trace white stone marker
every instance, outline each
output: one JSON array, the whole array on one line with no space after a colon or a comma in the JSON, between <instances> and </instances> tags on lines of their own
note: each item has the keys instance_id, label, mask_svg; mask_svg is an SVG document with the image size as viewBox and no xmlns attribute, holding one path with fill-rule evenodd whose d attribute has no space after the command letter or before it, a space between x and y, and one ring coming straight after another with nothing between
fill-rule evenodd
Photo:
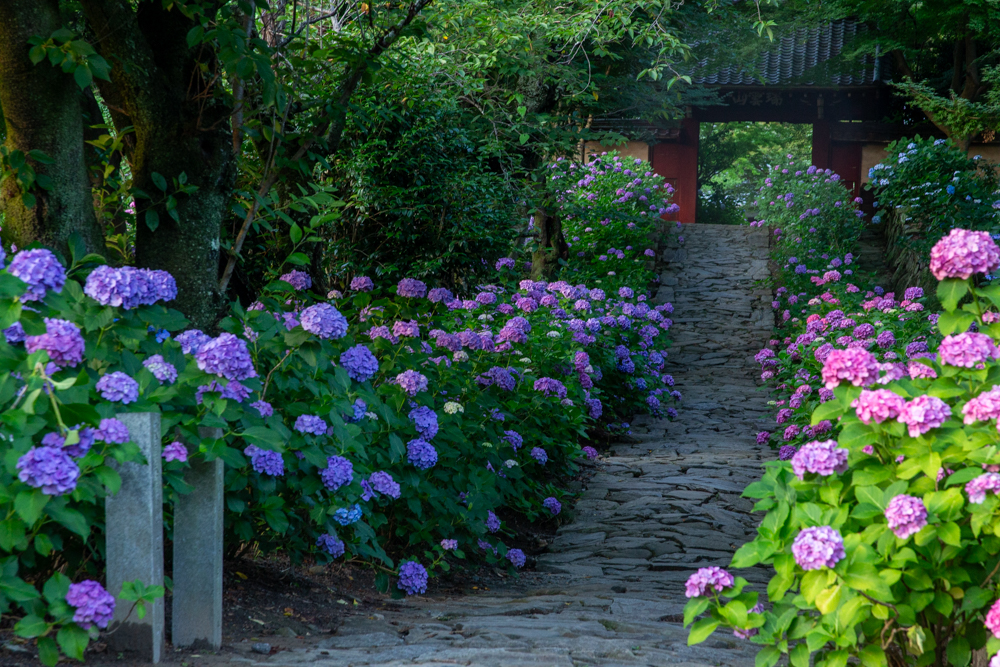
<instances>
[{"instance_id":1,"label":"white stone marker","mask_svg":"<svg viewBox=\"0 0 1000 667\"><path fill-rule=\"evenodd\" d=\"M178 495L174 511L173 556L172 639L173 646L218 649L222 643L223 545L223 519L224 463L220 458L210 462L200 461L191 463L191 469L186 473L185 481L194 487L191 493ZM217 428L200 428L199 435L203 438L222 438L222 430Z\"/></svg>"},{"instance_id":2,"label":"white stone marker","mask_svg":"<svg viewBox=\"0 0 1000 667\"><path fill-rule=\"evenodd\" d=\"M117 418L127 426L133 442L137 444L148 461L145 465L132 462L120 465L111 463L123 479L119 493L106 498L106 542L108 591L117 599L125 582L140 580L145 586L162 586L164 582L163 563L162 472L160 414L147 412L118 414ZM139 652L144 660L156 663L160 661L164 627L164 601L162 597L146 605L146 616L140 620L135 610L129 615L132 603L118 599L111 627L115 631L108 635L108 642L113 651L128 650Z\"/></svg>"}]
</instances>

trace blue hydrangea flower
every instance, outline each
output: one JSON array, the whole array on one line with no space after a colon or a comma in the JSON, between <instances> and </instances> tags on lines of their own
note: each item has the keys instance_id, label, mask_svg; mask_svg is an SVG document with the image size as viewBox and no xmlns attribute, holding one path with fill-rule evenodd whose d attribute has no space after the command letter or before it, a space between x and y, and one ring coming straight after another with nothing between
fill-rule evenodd
<instances>
[{"instance_id":1,"label":"blue hydrangea flower","mask_svg":"<svg viewBox=\"0 0 1000 667\"><path fill-rule=\"evenodd\" d=\"M436 449L432 445L422 438L418 438L410 441L407 445L407 458L410 463L419 469L425 470L431 468L437 463L438 457Z\"/></svg>"},{"instance_id":2,"label":"blue hydrangea flower","mask_svg":"<svg viewBox=\"0 0 1000 667\"><path fill-rule=\"evenodd\" d=\"M32 448L18 460L16 467L18 471L18 479L31 487L39 488L47 495L62 495L72 492L76 487L80 474L79 466L73 461L68 452L60 447L43 446Z\"/></svg>"},{"instance_id":3,"label":"blue hydrangea flower","mask_svg":"<svg viewBox=\"0 0 1000 667\"><path fill-rule=\"evenodd\" d=\"M130 434L125 424L118 419L110 418L108 419L102 419L95 434L95 438L100 441L110 444L124 444L130 440Z\"/></svg>"},{"instance_id":4,"label":"blue hydrangea flower","mask_svg":"<svg viewBox=\"0 0 1000 667\"><path fill-rule=\"evenodd\" d=\"M251 458L251 463L254 470L259 473L274 476L280 476L284 475L284 464L282 455L278 452L263 449L253 445L248 445L244 450L244 454Z\"/></svg>"},{"instance_id":5,"label":"blue hydrangea flower","mask_svg":"<svg viewBox=\"0 0 1000 667\"><path fill-rule=\"evenodd\" d=\"M360 382L364 382L372 378L378 372L379 366L377 358L374 355L366 346L359 344L348 349L340 355L340 363L347 372L349 377L353 380Z\"/></svg>"},{"instance_id":6,"label":"blue hydrangea flower","mask_svg":"<svg viewBox=\"0 0 1000 667\"><path fill-rule=\"evenodd\" d=\"M46 249L33 249L19 252L15 255L8 268L8 273L20 279L28 285L27 292L20 298L23 302L43 300L48 290L60 294L65 283L66 275L65 270L54 254Z\"/></svg>"},{"instance_id":7,"label":"blue hydrangea flower","mask_svg":"<svg viewBox=\"0 0 1000 667\"><path fill-rule=\"evenodd\" d=\"M397 585L399 589L405 591L407 595L423 594L427 591L428 574L425 568L414 560L402 563L399 570L399 579Z\"/></svg>"},{"instance_id":8,"label":"blue hydrangea flower","mask_svg":"<svg viewBox=\"0 0 1000 667\"><path fill-rule=\"evenodd\" d=\"M256 408L262 418L267 418L273 415L273 408L271 404L261 399L250 404L250 407Z\"/></svg>"},{"instance_id":9,"label":"blue hydrangea flower","mask_svg":"<svg viewBox=\"0 0 1000 667\"><path fill-rule=\"evenodd\" d=\"M548 457L546 451L539 447L533 447L530 452L531 457L540 463L544 465L548 461Z\"/></svg>"},{"instance_id":10,"label":"blue hydrangea flower","mask_svg":"<svg viewBox=\"0 0 1000 667\"><path fill-rule=\"evenodd\" d=\"M198 366L200 370L231 380L244 380L258 376L253 367L253 362L245 341L228 332L223 332L217 338L211 339L193 353Z\"/></svg>"},{"instance_id":11,"label":"blue hydrangea flower","mask_svg":"<svg viewBox=\"0 0 1000 667\"><path fill-rule=\"evenodd\" d=\"M319 473L326 488L331 492L335 491L343 486L351 483L353 479L353 464L347 459L343 457L335 455L327 458L327 467Z\"/></svg>"},{"instance_id":12,"label":"blue hydrangea flower","mask_svg":"<svg viewBox=\"0 0 1000 667\"><path fill-rule=\"evenodd\" d=\"M143 361L143 366L149 370L160 383L171 384L176 381L178 374L176 368L164 359L162 355L157 354L150 357Z\"/></svg>"},{"instance_id":13,"label":"blue hydrangea flower","mask_svg":"<svg viewBox=\"0 0 1000 667\"><path fill-rule=\"evenodd\" d=\"M112 619L116 605L114 597L103 588L98 582L91 580L85 580L81 582L70 584L65 599L68 605L75 608L73 620L77 625L86 630L95 625L100 628L106 628Z\"/></svg>"},{"instance_id":14,"label":"blue hydrangea flower","mask_svg":"<svg viewBox=\"0 0 1000 667\"><path fill-rule=\"evenodd\" d=\"M350 525L360 520L362 516L362 511L360 506L356 504L349 508L341 508L335 511L333 518L337 523L343 526Z\"/></svg>"},{"instance_id":15,"label":"blue hydrangea flower","mask_svg":"<svg viewBox=\"0 0 1000 667\"><path fill-rule=\"evenodd\" d=\"M439 431L437 415L433 410L425 406L419 406L410 411L409 418L413 421L417 431L424 440L431 440Z\"/></svg>"},{"instance_id":16,"label":"blue hydrangea flower","mask_svg":"<svg viewBox=\"0 0 1000 667\"><path fill-rule=\"evenodd\" d=\"M326 434L328 426L324 420L318 416L314 415L300 415L295 421L294 429L304 434L311 434L317 436L322 436Z\"/></svg>"},{"instance_id":17,"label":"blue hydrangea flower","mask_svg":"<svg viewBox=\"0 0 1000 667\"><path fill-rule=\"evenodd\" d=\"M59 367L74 367L83 361L85 342L78 326L66 320L50 318L45 318L46 333L38 336L28 336L25 340L26 352L31 353L41 350L47 351L50 360Z\"/></svg>"},{"instance_id":18,"label":"blue hydrangea flower","mask_svg":"<svg viewBox=\"0 0 1000 667\"><path fill-rule=\"evenodd\" d=\"M522 568L526 562L526 556L522 550L514 548L515 549L509 549L506 555L507 558L515 568Z\"/></svg>"},{"instance_id":19,"label":"blue hydrangea flower","mask_svg":"<svg viewBox=\"0 0 1000 667\"><path fill-rule=\"evenodd\" d=\"M327 303L318 303L303 310L300 316L300 322L303 329L323 339L335 339L343 337L347 333L348 325L346 318L335 308Z\"/></svg>"},{"instance_id":20,"label":"blue hydrangea flower","mask_svg":"<svg viewBox=\"0 0 1000 667\"><path fill-rule=\"evenodd\" d=\"M500 530L501 526L501 522L494 512L491 509L488 513L486 524L487 529L492 533L495 533Z\"/></svg>"},{"instance_id":21,"label":"blue hydrangea flower","mask_svg":"<svg viewBox=\"0 0 1000 667\"><path fill-rule=\"evenodd\" d=\"M175 338L176 342L180 344L185 354L194 354L199 350L207 343L213 339L209 336L198 329L191 329L183 332Z\"/></svg>"},{"instance_id":22,"label":"blue hydrangea flower","mask_svg":"<svg viewBox=\"0 0 1000 667\"><path fill-rule=\"evenodd\" d=\"M101 377L96 384L96 389L105 400L127 404L137 401L139 394L139 386L137 382L124 372L117 371Z\"/></svg>"},{"instance_id":23,"label":"blue hydrangea flower","mask_svg":"<svg viewBox=\"0 0 1000 667\"><path fill-rule=\"evenodd\" d=\"M552 515L558 515L561 510L561 504L556 498L552 497L548 497L544 499L542 504L545 509L549 510Z\"/></svg>"},{"instance_id":24,"label":"blue hydrangea flower","mask_svg":"<svg viewBox=\"0 0 1000 667\"><path fill-rule=\"evenodd\" d=\"M316 544L320 549L335 558L342 556L345 552L345 543L335 535L329 534L323 534L318 537Z\"/></svg>"},{"instance_id":25,"label":"blue hydrangea flower","mask_svg":"<svg viewBox=\"0 0 1000 667\"><path fill-rule=\"evenodd\" d=\"M352 406L353 415L344 415L345 422L350 423L359 423L365 415L367 408L365 401L359 398L355 400Z\"/></svg>"}]
</instances>

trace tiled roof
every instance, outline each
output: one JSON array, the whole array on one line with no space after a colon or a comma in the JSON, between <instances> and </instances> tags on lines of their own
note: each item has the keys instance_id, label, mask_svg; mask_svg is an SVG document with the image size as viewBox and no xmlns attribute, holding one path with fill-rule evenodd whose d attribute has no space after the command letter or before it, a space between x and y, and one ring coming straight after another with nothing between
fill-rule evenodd
<instances>
[{"instance_id":1,"label":"tiled roof","mask_svg":"<svg viewBox=\"0 0 1000 667\"><path fill-rule=\"evenodd\" d=\"M811 28L798 28L791 34L776 38L769 48L760 55L755 65L747 67L730 65L709 73L704 72L712 66L702 63L692 80L698 84L729 86L756 85L803 85L846 86L870 85L878 78L874 58L866 55L846 72L843 67L832 68L830 61L840 55L846 43L867 28L862 24L847 19L835 21Z\"/></svg>"}]
</instances>

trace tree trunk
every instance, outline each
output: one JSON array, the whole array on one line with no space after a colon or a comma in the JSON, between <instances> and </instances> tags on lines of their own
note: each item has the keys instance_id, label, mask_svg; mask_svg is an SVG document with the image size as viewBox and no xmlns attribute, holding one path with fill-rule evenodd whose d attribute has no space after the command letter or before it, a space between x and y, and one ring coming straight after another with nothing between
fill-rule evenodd
<instances>
[{"instance_id":1,"label":"tree trunk","mask_svg":"<svg viewBox=\"0 0 1000 667\"><path fill-rule=\"evenodd\" d=\"M534 217L534 224L538 232L538 246L532 255L531 278L535 280L543 279L548 280L558 271L560 259L566 260L568 256L568 246L563 235L561 227L561 221L558 215L549 215L541 208L536 210Z\"/></svg>"},{"instance_id":2,"label":"tree trunk","mask_svg":"<svg viewBox=\"0 0 1000 667\"><path fill-rule=\"evenodd\" d=\"M176 306L191 320L194 327L209 329L217 322L222 302L218 288L220 230L235 177L236 165L230 116L233 110L214 91L221 68L210 46L201 43L189 48L185 37L195 24L175 9L165 9L161 3L140 3L134 12L127 0L83 0L84 13L99 39L96 49L112 64L111 83L101 82L101 91L109 105L125 112L114 122L131 124L135 129L135 145L127 154L132 167L134 187L151 197L137 200L136 263L140 266L165 270L175 277L178 287ZM189 194L178 193L174 182L182 176L197 189ZM179 220L171 219L167 198L173 195ZM156 186L160 176L166 181L166 193Z\"/></svg>"},{"instance_id":3,"label":"tree trunk","mask_svg":"<svg viewBox=\"0 0 1000 667\"><path fill-rule=\"evenodd\" d=\"M26 154L33 150L43 152L52 163L47 164L29 157L26 162L47 187L43 188L37 183L27 191L36 198L33 206L25 206L22 188L14 178L7 178L0 190L0 209L5 213L4 238L22 247L37 241L65 255L69 237L75 233L79 234L88 252L104 253L104 238L94 214L85 158L82 94L73 78L45 60L34 66L29 59L29 38L36 36L46 38L61 27L58 0L4 0L0 5L0 101L6 126L6 150Z\"/></svg>"}]
</instances>

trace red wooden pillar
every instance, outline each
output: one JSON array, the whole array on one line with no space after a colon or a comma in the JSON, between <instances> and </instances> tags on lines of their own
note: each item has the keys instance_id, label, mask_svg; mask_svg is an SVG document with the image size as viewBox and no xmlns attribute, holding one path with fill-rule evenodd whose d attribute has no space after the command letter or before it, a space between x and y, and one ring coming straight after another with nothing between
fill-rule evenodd
<instances>
[{"instance_id":1,"label":"red wooden pillar","mask_svg":"<svg viewBox=\"0 0 1000 667\"><path fill-rule=\"evenodd\" d=\"M682 123L682 128L678 142L655 144L652 148L652 163L653 171L664 178L674 189L673 202L679 206L679 211L672 216L666 216L670 220L675 220L685 223L694 223L697 198L697 175L699 128L699 122L694 119L684 119Z\"/></svg>"},{"instance_id":2,"label":"red wooden pillar","mask_svg":"<svg viewBox=\"0 0 1000 667\"><path fill-rule=\"evenodd\" d=\"M817 121L813 123L812 142L812 165L820 169L824 169L831 168L831 130L829 121Z\"/></svg>"}]
</instances>

